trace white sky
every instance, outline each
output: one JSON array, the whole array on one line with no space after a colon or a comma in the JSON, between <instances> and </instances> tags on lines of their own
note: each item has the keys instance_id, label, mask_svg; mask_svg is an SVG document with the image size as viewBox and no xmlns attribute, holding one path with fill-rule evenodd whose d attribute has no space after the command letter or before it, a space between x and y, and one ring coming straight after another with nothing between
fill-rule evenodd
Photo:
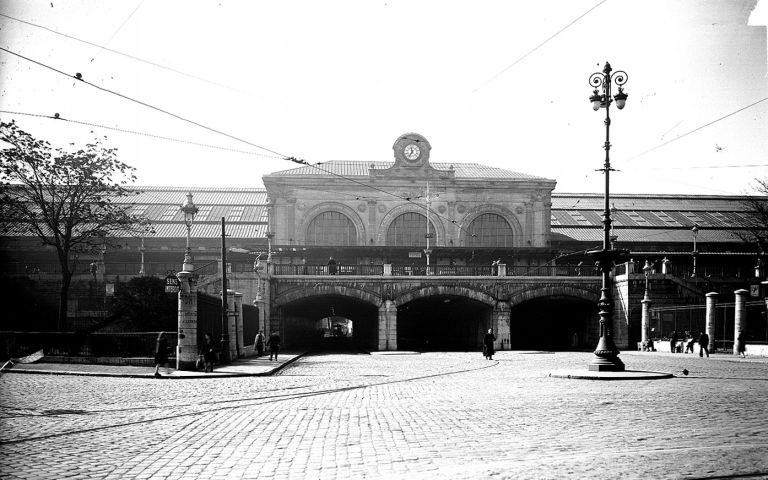
<instances>
[{"instance_id":1,"label":"white sky","mask_svg":"<svg viewBox=\"0 0 768 480\"><path fill-rule=\"evenodd\" d=\"M145 60L139 61L5 17L0 17L0 46L72 75L79 71L85 80L280 153L316 163L331 160L393 160L391 145L400 134L417 131L432 144L431 162L475 162L556 179L558 192L601 192L604 134L604 111L591 111L588 77L608 62L628 73L626 109L611 108L611 135L612 193L739 194L749 192L754 177L768 177L768 88L766 36L768 0L744 0L717 0L377 1L199 1L3 0L0 13ZM181 121L0 51L0 110L47 115L60 114L63 118L264 154L272 154ZM261 175L298 166L285 160L200 147L48 119L2 113L2 121L16 120L22 128L56 145L88 142L96 133L118 148L121 160L137 168L138 185L218 186L241 187L262 186ZM689 132L761 100L765 101L694 132ZM526 57L529 52L592 8L587 14Z\"/></svg>"}]
</instances>

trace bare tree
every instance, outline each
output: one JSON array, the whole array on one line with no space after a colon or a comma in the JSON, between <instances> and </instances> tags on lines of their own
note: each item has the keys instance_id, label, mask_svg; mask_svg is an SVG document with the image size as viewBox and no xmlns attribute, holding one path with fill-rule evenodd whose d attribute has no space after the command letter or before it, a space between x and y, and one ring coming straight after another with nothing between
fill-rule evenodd
<instances>
[{"instance_id":1,"label":"bare tree","mask_svg":"<svg viewBox=\"0 0 768 480\"><path fill-rule=\"evenodd\" d=\"M67 305L71 280L81 254L92 252L99 246L104 245L108 237L132 229L139 219L128 214L125 206L114 203L117 198L135 193L125 189L122 185L135 180L134 168L118 161L115 149L105 147L99 139L73 152L52 148L48 142L39 140L18 128L15 122L7 123L1 122L0 127L0 140L10 145L0 151L0 181L4 185L0 191L0 224L7 233L22 235L34 234L46 245L54 246L61 269L61 284L57 328L62 331L66 326Z\"/></svg>"},{"instance_id":2,"label":"bare tree","mask_svg":"<svg viewBox=\"0 0 768 480\"><path fill-rule=\"evenodd\" d=\"M756 179L754 189L758 195L748 197L744 202L745 209L747 210L747 222L745 230L737 234L744 241L756 245L759 255L764 255L768 252L768 177L766 178Z\"/></svg>"}]
</instances>

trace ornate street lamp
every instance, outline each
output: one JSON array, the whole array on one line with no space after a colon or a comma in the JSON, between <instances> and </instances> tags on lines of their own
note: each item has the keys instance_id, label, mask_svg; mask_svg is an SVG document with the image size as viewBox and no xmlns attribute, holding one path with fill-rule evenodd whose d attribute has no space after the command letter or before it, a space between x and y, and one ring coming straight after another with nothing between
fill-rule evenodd
<instances>
[{"instance_id":1,"label":"ornate street lamp","mask_svg":"<svg viewBox=\"0 0 768 480\"><path fill-rule=\"evenodd\" d=\"M192 193L188 193L186 201L180 208L184 215L184 220L187 230L185 255L182 269L183 271L192 272L194 269L192 262L190 245L191 227L195 216L199 209L194 205Z\"/></svg>"},{"instance_id":2,"label":"ornate street lamp","mask_svg":"<svg viewBox=\"0 0 768 480\"><path fill-rule=\"evenodd\" d=\"M154 234L156 233L149 221L145 220L141 222L142 227L141 234L141 242L139 250L141 255L141 264L140 268L139 275L143 276L146 274L145 267L145 236L149 234Z\"/></svg>"},{"instance_id":3,"label":"ornate street lamp","mask_svg":"<svg viewBox=\"0 0 768 480\"><path fill-rule=\"evenodd\" d=\"M691 229L693 237L692 266L692 272L691 277L696 277L696 271L697 249L696 242L699 229L697 224L693 224L695 225Z\"/></svg>"},{"instance_id":4,"label":"ornate street lamp","mask_svg":"<svg viewBox=\"0 0 768 480\"><path fill-rule=\"evenodd\" d=\"M648 260L646 260L644 265L642 269L644 273L645 277L645 288L644 299L648 300L648 284L649 276L653 268Z\"/></svg>"},{"instance_id":5,"label":"ornate street lamp","mask_svg":"<svg viewBox=\"0 0 768 480\"><path fill-rule=\"evenodd\" d=\"M605 187L603 221L603 249L589 252L598 262L602 275L601 297L598 302L599 316L599 328L600 338L592 360L588 365L589 371L625 371L625 366L618 356L619 352L613 340L613 313L614 303L612 297L612 283L611 272L616 262L627 257L629 252L625 250L615 250L611 243L611 215L609 189L609 180L611 169L609 156L610 144L609 137L611 120L609 113L610 107L614 100L618 109L623 109L628 95L623 92L622 86L626 83L628 76L624 71L613 72L610 65L607 61L603 71L594 73L589 78L589 83L595 89L590 99L594 111L604 108L606 114L604 123L606 131L604 147L605 153L605 161L602 170L605 177ZM614 83L618 88L618 93L611 98L611 90Z\"/></svg>"}]
</instances>

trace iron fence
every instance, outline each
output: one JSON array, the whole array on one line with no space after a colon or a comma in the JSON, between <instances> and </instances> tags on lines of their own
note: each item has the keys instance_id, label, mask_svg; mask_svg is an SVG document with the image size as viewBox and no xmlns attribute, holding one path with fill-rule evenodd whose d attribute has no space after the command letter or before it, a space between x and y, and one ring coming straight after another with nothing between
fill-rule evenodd
<instances>
[{"instance_id":1,"label":"iron fence","mask_svg":"<svg viewBox=\"0 0 768 480\"><path fill-rule=\"evenodd\" d=\"M3 359L21 357L42 349L46 356L98 357L154 357L156 342L159 332L126 332L92 333L88 334L72 332L1 332ZM177 342L177 332L166 332L169 347L173 347L174 353Z\"/></svg>"},{"instance_id":2,"label":"iron fence","mask_svg":"<svg viewBox=\"0 0 768 480\"><path fill-rule=\"evenodd\" d=\"M679 338L698 338L698 334L706 329L706 305L682 305L680 306L651 307L649 311L649 317L652 339L669 339L673 331L677 332ZM766 317L766 307L764 301L748 301L746 305L746 328L745 332L747 343L768 343L768 317ZM734 339L735 313L735 302L724 302L716 305L714 332L715 341L717 349L731 349Z\"/></svg>"}]
</instances>

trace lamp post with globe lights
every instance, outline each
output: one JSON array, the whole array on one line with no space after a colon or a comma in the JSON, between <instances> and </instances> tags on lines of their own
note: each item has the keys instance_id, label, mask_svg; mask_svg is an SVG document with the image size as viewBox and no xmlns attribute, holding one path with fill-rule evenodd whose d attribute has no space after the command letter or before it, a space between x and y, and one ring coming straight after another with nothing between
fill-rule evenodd
<instances>
[{"instance_id":1,"label":"lamp post with globe lights","mask_svg":"<svg viewBox=\"0 0 768 480\"><path fill-rule=\"evenodd\" d=\"M691 277L696 277L696 273L697 251L697 246L696 242L699 231L698 225L695 223L691 230L693 238L692 264L692 272Z\"/></svg>"},{"instance_id":2,"label":"lamp post with globe lights","mask_svg":"<svg viewBox=\"0 0 768 480\"><path fill-rule=\"evenodd\" d=\"M621 110L625 106L628 95L622 89L628 78L624 71L613 71L610 65L607 61L603 71L593 73L589 78L589 83L594 89L593 95L589 98L595 112L605 108L605 140L604 145L605 155L604 166L600 171L604 172L605 187L603 221L603 249L588 252L597 260L602 276L601 296L598 302L599 316L599 330L600 338L592 360L588 365L589 371L625 371L625 366L618 356L619 352L613 338L613 316L614 302L612 296L612 283L611 272L616 262L628 256L627 250L614 250L611 239L610 178L611 167L610 162L610 106L615 101L617 108ZM612 97L611 92L614 83L619 91Z\"/></svg>"}]
</instances>

